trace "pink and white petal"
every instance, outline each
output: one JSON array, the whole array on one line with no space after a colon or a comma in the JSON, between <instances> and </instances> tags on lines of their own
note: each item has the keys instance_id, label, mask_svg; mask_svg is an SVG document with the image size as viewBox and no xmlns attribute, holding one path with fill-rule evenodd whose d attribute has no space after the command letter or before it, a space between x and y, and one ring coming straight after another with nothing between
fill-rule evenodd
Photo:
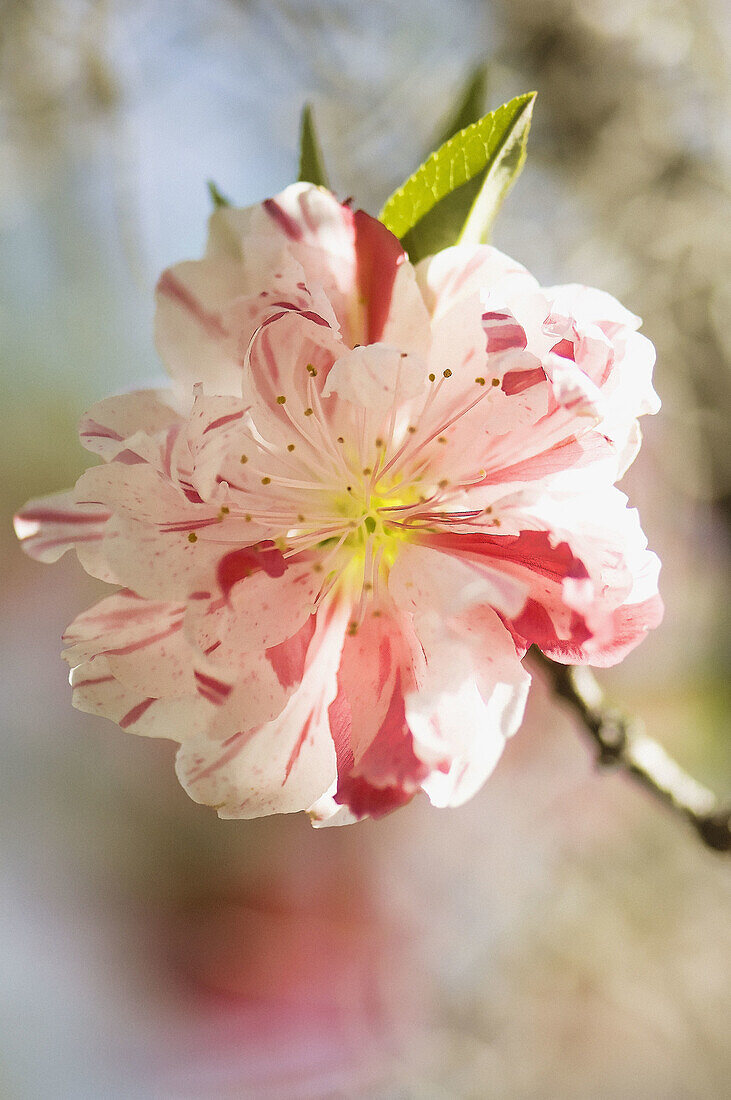
<instances>
[{"instance_id":1,"label":"pink and white petal","mask_svg":"<svg viewBox=\"0 0 731 1100\"><path fill-rule=\"evenodd\" d=\"M587 624L589 636L579 649L553 654L556 659L605 666L617 663L661 621L663 608L658 592L659 560L647 548L647 542L636 510L627 508L627 497L612 485L600 492L588 495L557 497L545 494L531 506L537 521L552 526L555 538L567 537L581 558L592 580L591 595L582 584L576 592L571 584L566 585L564 594L567 604L575 608Z\"/></svg>"},{"instance_id":2,"label":"pink and white petal","mask_svg":"<svg viewBox=\"0 0 731 1100\"><path fill-rule=\"evenodd\" d=\"M63 656L72 666L93 660L100 655L121 655L153 647L182 632L185 604L143 599L128 590L122 590L100 601L75 618L64 633L63 640L66 646Z\"/></svg>"},{"instance_id":3,"label":"pink and white petal","mask_svg":"<svg viewBox=\"0 0 731 1100\"><path fill-rule=\"evenodd\" d=\"M641 318L632 313L610 294L601 290L581 284L564 284L546 288L544 292L551 305L551 312L567 316L571 316L581 323L598 323L611 338L619 327L637 330L642 323Z\"/></svg>"},{"instance_id":4,"label":"pink and white petal","mask_svg":"<svg viewBox=\"0 0 731 1100\"><path fill-rule=\"evenodd\" d=\"M471 798L492 772L503 750L506 739L516 731L521 722L531 679L520 662L513 640L494 612L487 608L475 608L464 617L459 634L445 630L440 617L428 610L415 617L416 632L424 652L425 662L415 690L406 699L407 720L412 731L416 753L431 769L421 785L435 806L458 806Z\"/></svg>"},{"instance_id":5,"label":"pink and white petal","mask_svg":"<svg viewBox=\"0 0 731 1100\"><path fill-rule=\"evenodd\" d=\"M195 396L193 407L185 431L191 466L190 486L202 500L218 499L218 488L223 481L242 487L253 477L246 465L257 453L245 419L247 408L241 398L226 396L206 396L199 390Z\"/></svg>"},{"instance_id":6,"label":"pink and white petal","mask_svg":"<svg viewBox=\"0 0 731 1100\"><path fill-rule=\"evenodd\" d=\"M415 272L400 241L380 222L359 209L354 215L358 318L350 327L350 344L391 343L403 350L425 355L429 344L429 316L416 280Z\"/></svg>"},{"instance_id":7,"label":"pink and white petal","mask_svg":"<svg viewBox=\"0 0 731 1100\"><path fill-rule=\"evenodd\" d=\"M616 473L618 458L617 444L597 430L591 430L580 436L571 435L542 451L509 464L505 450L501 465L494 452L490 458L493 463L475 490L468 493L468 508L472 501L477 501L484 490L493 487L493 493L484 500L489 504L529 482L543 482L558 487L565 480L575 481L588 470L587 477L596 482L599 464L603 464L607 472L606 481L612 481Z\"/></svg>"},{"instance_id":8,"label":"pink and white petal","mask_svg":"<svg viewBox=\"0 0 731 1100\"><path fill-rule=\"evenodd\" d=\"M528 586L528 595L518 615L500 614L519 644L525 648L534 642L551 655L555 652L578 653L590 635L584 612L593 600L594 587L585 565L566 541L560 541L560 535L545 530L525 529L516 534L434 532L418 536L419 541L424 545L450 553L479 567L484 566L498 570ZM567 588L570 584L571 599L567 599Z\"/></svg>"},{"instance_id":9,"label":"pink and white petal","mask_svg":"<svg viewBox=\"0 0 731 1100\"><path fill-rule=\"evenodd\" d=\"M194 520L166 528L147 521L138 521L131 516L120 513L111 519L106 527L103 551L110 569L122 584L148 599L185 600L194 593L204 592L210 597L214 586L219 563L235 546L240 546L241 526L238 521L227 518L213 521L210 526L201 526L205 521ZM211 538L203 538L205 532Z\"/></svg>"},{"instance_id":10,"label":"pink and white petal","mask_svg":"<svg viewBox=\"0 0 731 1100\"><path fill-rule=\"evenodd\" d=\"M181 748L176 767L182 784L194 800L215 806L222 818L247 818L306 810L330 789L335 777L335 752L329 730L328 708L336 690L336 676L347 615L320 616L308 648L302 681L269 720L252 724L251 700L284 698L284 690L269 664L260 668L261 677L273 679L264 692L261 685L237 687L207 733Z\"/></svg>"},{"instance_id":11,"label":"pink and white petal","mask_svg":"<svg viewBox=\"0 0 731 1100\"><path fill-rule=\"evenodd\" d=\"M79 424L79 435L83 446L88 450L101 456L108 462L127 447L127 440L138 433L153 437L167 432L171 428L183 422L183 417L176 407L176 400L172 391L154 390L141 390L104 399L91 407L84 415Z\"/></svg>"},{"instance_id":12,"label":"pink and white petal","mask_svg":"<svg viewBox=\"0 0 731 1100\"><path fill-rule=\"evenodd\" d=\"M431 334L430 317L425 305L413 266L407 260L398 264L385 322L382 327L379 342L397 347L401 350L426 359L431 345Z\"/></svg>"},{"instance_id":13,"label":"pink and white petal","mask_svg":"<svg viewBox=\"0 0 731 1100\"><path fill-rule=\"evenodd\" d=\"M297 183L266 202L245 209L221 208L211 217L207 255L212 258L225 257L245 263L248 258L261 286L282 272L273 264L272 251L282 249L302 266L304 283L314 292L316 287L321 287L334 309L340 324L347 329L350 324L356 285L355 238L354 215L350 209L340 204L329 191L306 183Z\"/></svg>"},{"instance_id":14,"label":"pink and white petal","mask_svg":"<svg viewBox=\"0 0 731 1100\"><path fill-rule=\"evenodd\" d=\"M655 628L662 622L664 611L663 601L657 589L658 576L660 569L659 559L649 551L645 551L643 563L636 569L632 590L621 604L613 609L609 616L597 616L598 621L595 626L589 616L589 625L594 627L594 633L586 646L583 656L584 662L599 667L609 667L618 663L642 641L650 630Z\"/></svg>"},{"instance_id":15,"label":"pink and white petal","mask_svg":"<svg viewBox=\"0 0 731 1100\"><path fill-rule=\"evenodd\" d=\"M307 623L314 610L314 601L322 585L322 576L313 570L311 562L299 563L291 563L282 575L272 576L263 570L253 571L231 587L227 598L218 588L213 590L212 599L191 599L186 619L186 631L193 644L210 658L212 664L233 674L250 654L275 647L297 634Z\"/></svg>"},{"instance_id":16,"label":"pink and white petal","mask_svg":"<svg viewBox=\"0 0 731 1100\"><path fill-rule=\"evenodd\" d=\"M152 523L178 526L185 523L195 524L198 520L214 523L216 514L213 508L202 508L188 499L182 490L160 471L145 463L129 465L117 461L89 468L77 481L75 495L77 502L101 505L116 513L123 513L138 520Z\"/></svg>"},{"instance_id":17,"label":"pink and white petal","mask_svg":"<svg viewBox=\"0 0 731 1100\"><path fill-rule=\"evenodd\" d=\"M550 288L546 292L550 307L549 328L555 329L557 322L562 322L570 336L569 346L573 359L591 374L591 367L586 361L586 350L596 343L596 333L604 337L612 351L612 360L602 384L611 407L612 418L624 415L625 419L657 412L661 406L652 384L652 372L655 360L655 351L650 341L635 331L641 323L640 318L631 313L609 294L595 289L574 284Z\"/></svg>"},{"instance_id":18,"label":"pink and white petal","mask_svg":"<svg viewBox=\"0 0 731 1100\"><path fill-rule=\"evenodd\" d=\"M160 698L145 696L128 688L114 676L106 658L100 656L90 665L80 665L73 669L70 678L73 690L71 703L80 711L111 720L125 730L143 736L181 741L193 736L210 721L213 709L205 699L195 695Z\"/></svg>"},{"instance_id":19,"label":"pink and white petal","mask_svg":"<svg viewBox=\"0 0 731 1100\"><path fill-rule=\"evenodd\" d=\"M274 450L282 452L292 444L298 448L300 466L305 461L316 470L320 468L322 451L335 446L332 437L337 435L337 402L330 401L326 410L322 408L321 394L333 362L345 349L338 334L327 325L295 311L282 311L259 329L252 340L246 359L242 383L242 397L250 409L250 417L255 429Z\"/></svg>"},{"instance_id":20,"label":"pink and white petal","mask_svg":"<svg viewBox=\"0 0 731 1100\"><path fill-rule=\"evenodd\" d=\"M370 816L379 817L403 805L413 797L426 773L425 765L414 753L411 733L407 725L404 706L404 693L413 683L412 655L400 624L390 614L370 615L365 617L356 634L346 636L338 674L338 690L329 710L330 727L337 754L338 782L334 800L359 817Z\"/></svg>"},{"instance_id":21,"label":"pink and white petal","mask_svg":"<svg viewBox=\"0 0 731 1100\"><path fill-rule=\"evenodd\" d=\"M538 283L522 265L489 245L456 245L421 261L416 267L417 278L427 307L433 318L437 318L454 305L459 299L500 289L504 303L509 304L509 296L536 292L539 288Z\"/></svg>"},{"instance_id":22,"label":"pink and white petal","mask_svg":"<svg viewBox=\"0 0 731 1100\"><path fill-rule=\"evenodd\" d=\"M80 709L109 718L125 729L151 736L162 736L180 740L196 731L209 719L214 709L198 693L194 676L193 655L182 631L184 606L140 599L126 590L105 599L77 617L64 634L66 646L63 656L71 666L71 682L74 689L73 702Z\"/></svg>"},{"instance_id":23,"label":"pink and white petal","mask_svg":"<svg viewBox=\"0 0 731 1100\"><path fill-rule=\"evenodd\" d=\"M509 616L518 615L525 603L530 588L523 580L508 575L497 568L486 567L427 547L407 542L401 549L389 574L389 592L399 610L412 615L429 606L447 623L474 607L485 606L494 608Z\"/></svg>"},{"instance_id":24,"label":"pink and white petal","mask_svg":"<svg viewBox=\"0 0 731 1100\"><path fill-rule=\"evenodd\" d=\"M31 557L47 563L55 562L69 549L100 544L104 536L104 530L111 513L107 507L99 503L85 504L77 503L74 490L67 490L29 501L14 517L14 529L23 549Z\"/></svg>"},{"instance_id":25,"label":"pink and white petal","mask_svg":"<svg viewBox=\"0 0 731 1100\"><path fill-rule=\"evenodd\" d=\"M328 791L314 802L307 810L313 828L323 828L355 824L361 819L347 807L336 802L334 796L337 790L337 777Z\"/></svg>"},{"instance_id":26,"label":"pink and white petal","mask_svg":"<svg viewBox=\"0 0 731 1100\"><path fill-rule=\"evenodd\" d=\"M376 343L346 351L337 358L328 375L323 392L325 399L334 393L357 408L369 411L382 420L393 408L425 394L429 388L426 363L422 358L404 352L390 345Z\"/></svg>"},{"instance_id":27,"label":"pink and white petal","mask_svg":"<svg viewBox=\"0 0 731 1100\"><path fill-rule=\"evenodd\" d=\"M235 395L239 393L242 356L249 338L258 320L250 321L247 330L246 309L240 309L235 317L226 316L233 301L254 293L250 278L240 263L222 258L213 260L187 261L165 271L158 282L156 293L155 340L158 352L172 378L179 386L182 393L189 393L194 384L203 383L212 392Z\"/></svg>"}]
</instances>

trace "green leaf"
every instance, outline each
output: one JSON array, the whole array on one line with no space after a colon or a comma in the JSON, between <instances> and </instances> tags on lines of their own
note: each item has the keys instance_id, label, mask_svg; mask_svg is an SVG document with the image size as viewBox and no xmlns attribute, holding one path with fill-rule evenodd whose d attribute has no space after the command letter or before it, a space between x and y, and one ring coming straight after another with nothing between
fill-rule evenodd
<instances>
[{"instance_id":1,"label":"green leaf","mask_svg":"<svg viewBox=\"0 0 731 1100\"><path fill-rule=\"evenodd\" d=\"M210 197L215 208L226 207L231 205L230 200L221 193L214 181L208 179L207 184Z\"/></svg>"},{"instance_id":2,"label":"green leaf","mask_svg":"<svg viewBox=\"0 0 731 1100\"><path fill-rule=\"evenodd\" d=\"M523 166L527 139L536 92L531 92L517 97L460 131L446 142L388 199L379 218L402 242L413 262L455 243L485 241L501 203Z\"/></svg>"},{"instance_id":3,"label":"green leaf","mask_svg":"<svg viewBox=\"0 0 731 1100\"><path fill-rule=\"evenodd\" d=\"M444 124L436 143L437 147L441 146L458 132L477 121L483 116L487 87L487 68L486 64L479 64L471 73L463 86L458 99L450 115Z\"/></svg>"},{"instance_id":4,"label":"green leaf","mask_svg":"<svg viewBox=\"0 0 731 1100\"><path fill-rule=\"evenodd\" d=\"M299 181L308 182L329 188L328 180L321 149L315 129L313 111L310 104L306 103L303 108L301 119L300 144Z\"/></svg>"}]
</instances>

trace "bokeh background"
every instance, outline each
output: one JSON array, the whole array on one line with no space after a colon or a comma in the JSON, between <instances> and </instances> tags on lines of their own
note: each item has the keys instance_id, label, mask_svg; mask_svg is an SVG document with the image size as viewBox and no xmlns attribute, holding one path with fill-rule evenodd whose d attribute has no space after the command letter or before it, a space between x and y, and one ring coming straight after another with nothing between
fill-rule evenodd
<instances>
[{"instance_id":1,"label":"bokeh background","mask_svg":"<svg viewBox=\"0 0 731 1100\"><path fill-rule=\"evenodd\" d=\"M315 833L304 818L225 823L187 799L172 775L173 744L141 741L72 709L58 639L67 622L100 593L70 557L50 569L24 559L14 544L9 517L27 498L70 485L86 464L74 430L80 412L107 393L150 383L161 375L152 344L152 287L162 267L203 250L209 177L240 205L258 201L294 179L299 108L312 99L335 187L371 211L423 159L472 66L486 63L489 107L531 87L539 90L527 166L496 225L495 242L548 282L582 281L609 289L643 318L658 351L657 384L665 409L645 430L646 447L624 483L664 564L665 624L620 667L600 677L612 696L702 780L729 794L728 576L731 488L726 422L730 403L729 56L731 10L720 0L196 0L1 0L0 5L0 280L2 644L0 718L0 1096L14 1098L308 1097L713 1100L729 1094L729 879L726 865L619 777L597 773L580 734L537 682L526 721L485 790L461 810L436 812L419 800L383 822Z\"/></svg>"}]
</instances>

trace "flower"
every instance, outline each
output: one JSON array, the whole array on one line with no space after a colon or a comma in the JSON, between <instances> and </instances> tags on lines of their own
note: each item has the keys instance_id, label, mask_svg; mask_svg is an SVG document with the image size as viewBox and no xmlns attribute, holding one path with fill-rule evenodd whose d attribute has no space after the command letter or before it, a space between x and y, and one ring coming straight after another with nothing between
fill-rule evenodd
<instances>
[{"instance_id":1,"label":"flower","mask_svg":"<svg viewBox=\"0 0 731 1100\"><path fill-rule=\"evenodd\" d=\"M229 818L307 810L316 823L337 823L391 812L423 789L436 806L459 805L479 790L522 718L530 678L521 660L531 643L558 661L609 665L623 658L661 618L657 559L647 549L637 516L615 485L640 446L637 417L659 407L651 382L654 351L634 316L607 294L577 285L543 289L523 267L490 246L454 246L412 267L398 240L379 222L306 183L250 209L219 208L212 216L206 258L166 270L157 285L157 344L174 388L115 396L98 404L81 420L81 442L105 461L83 473L74 490L29 503L15 521L28 553L49 562L73 546L87 572L122 588L74 620L65 635L75 705L141 734L178 740L177 775L190 796Z\"/></svg>"}]
</instances>

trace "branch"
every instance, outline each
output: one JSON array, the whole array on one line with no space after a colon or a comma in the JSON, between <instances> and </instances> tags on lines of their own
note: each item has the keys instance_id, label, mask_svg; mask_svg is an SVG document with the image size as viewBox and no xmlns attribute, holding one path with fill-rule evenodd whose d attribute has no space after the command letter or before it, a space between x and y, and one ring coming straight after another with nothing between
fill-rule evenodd
<instances>
[{"instance_id":1,"label":"branch","mask_svg":"<svg viewBox=\"0 0 731 1100\"><path fill-rule=\"evenodd\" d=\"M533 660L546 674L555 695L568 702L597 749L597 761L600 766L614 767L630 777L670 810L686 819L695 828L705 846L720 852L731 852L731 808L720 807L714 794L681 769L657 742L646 736L639 722L614 711L605 704L602 691L590 669L586 667L556 664L533 646L531 653Z\"/></svg>"}]
</instances>

